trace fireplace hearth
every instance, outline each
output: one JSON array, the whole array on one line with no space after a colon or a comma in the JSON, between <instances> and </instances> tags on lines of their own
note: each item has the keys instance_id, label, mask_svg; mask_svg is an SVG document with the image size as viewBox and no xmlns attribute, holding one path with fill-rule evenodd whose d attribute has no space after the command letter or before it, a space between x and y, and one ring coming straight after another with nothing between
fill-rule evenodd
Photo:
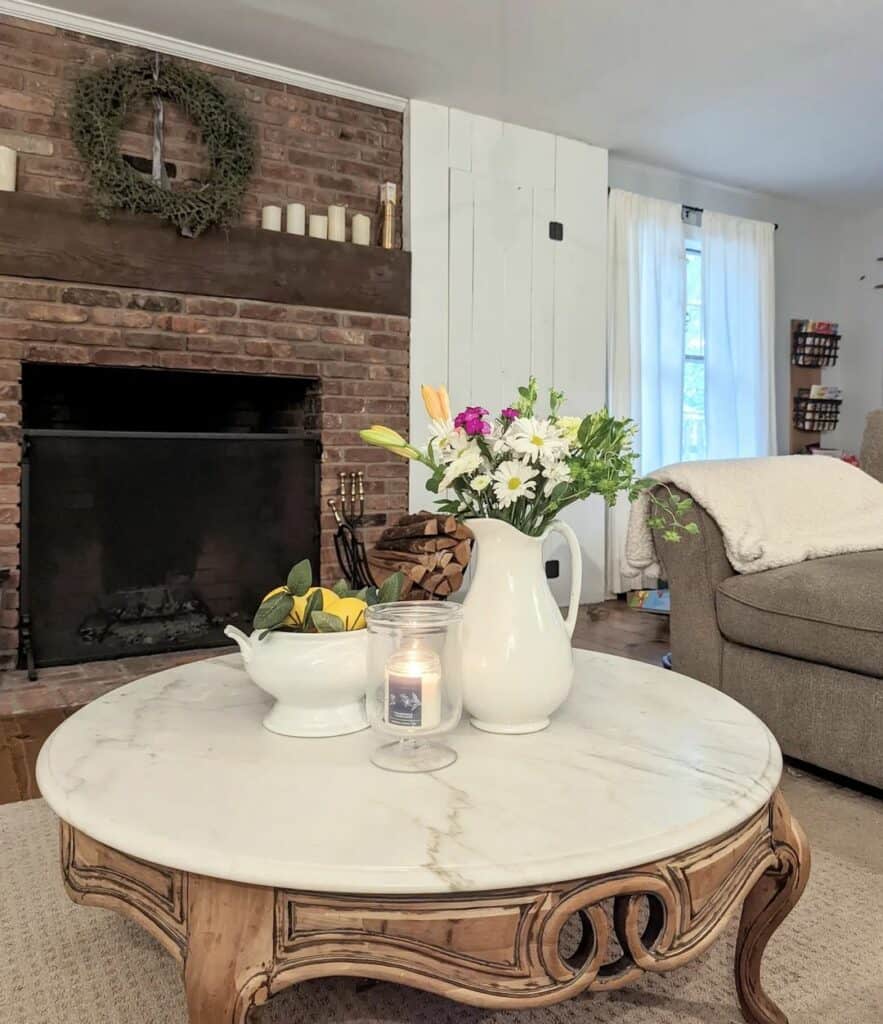
<instances>
[{"instance_id":1,"label":"fireplace hearth","mask_svg":"<svg viewBox=\"0 0 883 1024\"><path fill-rule=\"evenodd\" d=\"M174 371L31 364L23 372L24 447L22 493L21 659L29 668L224 645L223 626L230 621L247 629L256 603L299 557L319 558L319 442L315 428L319 385L303 379Z\"/></svg>"}]
</instances>

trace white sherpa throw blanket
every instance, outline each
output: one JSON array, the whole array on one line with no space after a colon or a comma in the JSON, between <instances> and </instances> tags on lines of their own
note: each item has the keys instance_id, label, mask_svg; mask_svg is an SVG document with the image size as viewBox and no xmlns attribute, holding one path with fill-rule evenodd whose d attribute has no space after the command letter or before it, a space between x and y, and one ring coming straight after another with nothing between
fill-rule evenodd
<instances>
[{"instance_id":1,"label":"white sherpa throw blanket","mask_svg":"<svg viewBox=\"0 0 883 1024\"><path fill-rule=\"evenodd\" d=\"M672 487L675 492L686 492L713 517L720 529L730 563L738 573L753 573L810 559L863 550L883 549L883 484L857 468L833 457L805 455L679 463L655 471L649 476ZM652 506L646 493L641 495L631 508L625 554L628 564L651 574L659 573L653 537L647 521Z\"/></svg>"}]
</instances>

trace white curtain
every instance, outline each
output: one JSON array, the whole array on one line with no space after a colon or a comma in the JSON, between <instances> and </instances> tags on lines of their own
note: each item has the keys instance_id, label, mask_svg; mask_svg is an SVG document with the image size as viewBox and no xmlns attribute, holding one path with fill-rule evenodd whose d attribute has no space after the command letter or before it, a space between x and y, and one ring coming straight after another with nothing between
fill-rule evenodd
<instances>
[{"instance_id":1,"label":"white curtain","mask_svg":"<svg viewBox=\"0 0 883 1024\"><path fill-rule=\"evenodd\" d=\"M776 454L776 434L774 380L774 224L704 211L702 219L702 291L705 349L706 385L705 393L707 454L709 460Z\"/></svg>"},{"instance_id":2,"label":"white curtain","mask_svg":"<svg viewBox=\"0 0 883 1024\"><path fill-rule=\"evenodd\" d=\"M631 417L640 426L635 448L641 453L639 468L642 474L681 459L682 432L685 295L685 266L684 233L680 205L614 189L609 195L608 249L608 310L609 406L614 415ZM616 594L641 585L641 578L623 575L623 558L629 503L623 498L608 514L607 587Z\"/></svg>"}]
</instances>

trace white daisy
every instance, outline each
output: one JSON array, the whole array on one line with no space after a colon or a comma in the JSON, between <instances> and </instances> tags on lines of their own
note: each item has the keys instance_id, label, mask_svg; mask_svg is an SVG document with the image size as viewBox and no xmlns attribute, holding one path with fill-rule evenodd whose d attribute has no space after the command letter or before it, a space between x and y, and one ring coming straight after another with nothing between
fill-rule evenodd
<instances>
[{"instance_id":1,"label":"white daisy","mask_svg":"<svg viewBox=\"0 0 883 1024\"><path fill-rule=\"evenodd\" d=\"M473 443L471 438L464 429L454 427L452 421L442 421L432 420L431 425L431 434L430 447L435 446L440 460L445 463L450 463Z\"/></svg>"},{"instance_id":2,"label":"white daisy","mask_svg":"<svg viewBox=\"0 0 883 1024\"><path fill-rule=\"evenodd\" d=\"M549 463L560 457L568 449L568 441L551 421L531 418L521 418L514 421L504 435L505 442L514 450L532 462L539 460L544 463Z\"/></svg>"},{"instance_id":3,"label":"white daisy","mask_svg":"<svg viewBox=\"0 0 883 1024\"><path fill-rule=\"evenodd\" d=\"M491 483L492 481L490 476L486 474L479 474L472 478L470 482L470 488L474 491L480 493L484 491Z\"/></svg>"},{"instance_id":4,"label":"white daisy","mask_svg":"<svg viewBox=\"0 0 883 1024\"><path fill-rule=\"evenodd\" d=\"M482 456L478 446L473 443L458 454L448 466L446 471L439 484L439 491L447 490L455 480L464 475L473 473L481 466Z\"/></svg>"},{"instance_id":5,"label":"white daisy","mask_svg":"<svg viewBox=\"0 0 883 1024\"><path fill-rule=\"evenodd\" d=\"M544 496L549 497L556 486L571 480L571 472L566 462L560 461L544 469L545 483L543 489Z\"/></svg>"},{"instance_id":6,"label":"white daisy","mask_svg":"<svg viewBox=\"0 0 883 1024\"><path fill-rule=\"evenodd\" d=\"M532 468L526 461L507 460L500 465L493 474L495 495L501 508L507 508L521 497L534 498L536 485L534 479L538 474L538 470Z\"/></svg>"}]
</instances>

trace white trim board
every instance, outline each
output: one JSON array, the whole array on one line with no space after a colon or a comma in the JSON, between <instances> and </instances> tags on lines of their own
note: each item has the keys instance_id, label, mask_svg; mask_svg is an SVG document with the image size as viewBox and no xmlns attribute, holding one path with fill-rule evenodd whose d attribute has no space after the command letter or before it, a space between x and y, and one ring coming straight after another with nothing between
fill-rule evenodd
<instances>
[{"instance_id":1,"label":"white trim board","mask_svg":"<svg viewBox=\"0 0 883 1024\"><path fill-rule=\"evenodd\" d=\"M275 64L125 25L24 0L0 0L0 14L51 25L56 27L211 65L265 79L401 112L406 109L408 101L404 98Z\"/></svg>"}]
</instances>

